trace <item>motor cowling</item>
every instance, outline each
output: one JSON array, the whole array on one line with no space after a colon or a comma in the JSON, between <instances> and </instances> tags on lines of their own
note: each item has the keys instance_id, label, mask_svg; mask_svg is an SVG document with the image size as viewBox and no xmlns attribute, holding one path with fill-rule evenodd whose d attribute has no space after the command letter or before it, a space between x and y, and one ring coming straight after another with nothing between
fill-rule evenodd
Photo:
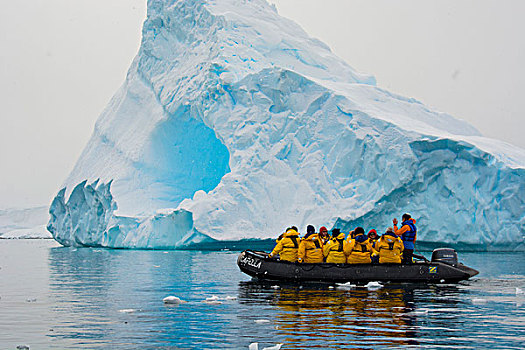
<instances>
[{"instance_id":1,"label":"motor cowling","mask_svg":"<svg viewBox=\"0 0 525 350\"><path fill-rule=\"evenodd\" d=\"M438 248L433 251L432 256L432 262L439 262L447 264L453 266L457 266L458 264L458 256L455 250L451 248Z\"/></svg>"}]
</instances>

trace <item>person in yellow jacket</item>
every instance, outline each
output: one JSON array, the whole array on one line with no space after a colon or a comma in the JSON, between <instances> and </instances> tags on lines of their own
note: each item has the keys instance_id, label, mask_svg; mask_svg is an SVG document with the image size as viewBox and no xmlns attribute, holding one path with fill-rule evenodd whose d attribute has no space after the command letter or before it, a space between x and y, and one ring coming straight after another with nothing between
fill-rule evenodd
<instances>
[{"instance_id":1,"label":"person in yellow jacket","mask_svg":"<svg viewBox=\"0 0 525 350\"><path fill-rule=\"evenodd\" d=\"M322 241L315 232L315 228L311 225L307 225L307 234L301 239L298 250L298 261L302 263L322 263L324 258L323 255L323 243Z\"/></svg>"},{"instance_id":2,"label":"person in yellow jacket","mask_svg":"<svg viewBox=\"0 0 525 350\"><path fill-rule=\"evenodd\" d=\"M346 263L346 257L345 250L348 243L345 239L345 234L341 233L339 229L332 229L332 239L326 243L323 248L323 254L326 259L326 263Z\"/></svg>"},{"instance_id":3,"label":"person in yellow jacket","mask_svg":"<svg viewBox=\"0 0 525 350\"><path fill-rule=\"evenodd\" d=\"M400 264L401 262L403 249L404 249L403 241L395 234L393 229L389 227L386 232L379 240L375 245L375 249L379 255L379 263L395 263Z\"/></svg>"},{"instance_id":4,"label":"person in yellow jacket","mask_svg":"<svg viewBox=\"0 0 525 350\"><path fill-rule=\"evenodd\" d=\"M325 244L330 240L330 236L329 236L327 228L324 226L322 226L319 231L319 232L318 236L320 240L321 240L323 244Z\"/></svg>"},{"instance_id":5,"label":"person in yellow jacket","mask_svg":"<svg viewBox=\"0 0 525 350\"><path fill-rule=\"evenodd\" d=\"M364 231L363 227L357 227L354 231L355 238L348 244L345 250L346 255L348 256L347 263L352 264L367 263L371 263L371 254L376 253Z\"/></svg>"},{"instance_id":6,"label":"person in yellow jacket","mask_svg":"<svg viewBox=\"0 0 525 350\"><path fill-rule=\"evenodd\" d=\"M292 262L296 262L298 258L298 250L300 239L298 234L296 230L289 228L284 234L275 247L269 256L272 257L276 255L280 255L280 260L283 260Z\"/></svg>"}]
</instances>

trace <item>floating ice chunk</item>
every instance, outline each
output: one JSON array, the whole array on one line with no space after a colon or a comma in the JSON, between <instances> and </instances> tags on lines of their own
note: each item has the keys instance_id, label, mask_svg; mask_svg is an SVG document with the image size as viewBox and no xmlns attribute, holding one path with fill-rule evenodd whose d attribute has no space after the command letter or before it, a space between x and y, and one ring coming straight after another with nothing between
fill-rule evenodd
<instances>
[{"instance_id":1,"label":"floating ice chunk","mask_svg":"<svg viewBox=\"0 0 525 350\"><path fill-rule=\"evenodd\" d=\"M328 289L334 289L334 286L329 286Z\"/></svg>"},{"instance_id":2,"label":"floating ice chunk","mask_svg":"<svg viewBox=\"0 0 525 350\"><path fill-rule=\"evenodd\" d=\"M356 285L351 283L352 282L347 282L345 283L336 283L337 287L336 288L340 290L348 290L352 289L356 287Z\"/></svg>"},{"instance_id":3,"label":"floating ice chunk","mask_svg":"<svg viewBox=\"0 0 525 350\"><path fill-rule=\"evenodd\" d=\"M271 321L267 319L258 319L254 321L255 323L260 324L266 323L270 323Z\"/></svg>"},{"instance_id":4,"label":"floating ice chunk","mask_svg":"<svg viewBox=\"0 0 525 350\"><path fill-rule=\"evenodd\" d=\"M472 303L475 304L479 305L482 304L486 304L488 301L486 299L478 298L474 298L473 300L472 298Z\"/></svg>"},{"instance_id":5,"label":"floating ice chunk","mask_svg":"<svg viewBox=\"0 0 525 350\"><path fill-rule=\"evenodd\" d=\"M206 301L215 301L219 300L219 297L215 295L211 295L213 296L206 298Z\"/></svg>"},{"instance_id":6,"label":"floating ice chunk","mask_svg":"<svg viewBox=\"0 0 525 350\"><path fill-rule=\"evenodd\" d=\"M283 344L281 343L279 343L274 346L268 347L263 348L263 350L280 350Z\"/></svg>"},{"instance_id":7,"label":"floating ice chunk","mask_svg":"<svg viewBox=\"0 0 525 350\"><path fill-rule=\"evenodd\" d=\"M265 347L261 350L280 350L283 344L281 343L280 343L270 347ZM249 346L249 350L257 350L259 349L258 344L259 343L251 343Z\"/></svg>"},{"instance_id":8,"label":"floating ice chunk","mask_svg":"<svg viewBox=\"0 0 525 350\"><path fill-rule=\"evenodd\" d=\"M125 313L133 313L137 311L136 309L122 309L117 311L120 311L118 312Z\"/></svg>"},{"instance_id":9,"label":"floating ice chunk","mask_svg":"<svg viewBox=\"0 0 525 350\"><path fill-rule=\"evenodd\" d=\"M279 285L274 285L272 286L271 287L271 288L276 289L276 290L281 288L280 287Z\"/></svg>"},{"instance_id":10,"label":"floating ice chunk","mask_svg":"<svg viewBox=\"0 0 525 350\"><path fill-rule=\"evenodd\" d=\"M518 287L516 287L515 292L516 295L524 295L525 293L523 290L524 289L522 289Z\"/></svg>"},{"instance_id":11,"label":"floating ice chunk","mask_svg":"<svg viewBox=\"0 0 525 350\"><path fill-rule=\"evenodd\" d=\"M383 287L384 286L380 283L375 281L372 281L365 285L365 287L372 290L377 289L379 289Z\"/></svg>"},{"instance_id":12,"label":"floating ice chunk","mask_svg":"<svg viewBox=\"0 0 525 350\"><path fill-rule=\"evenodd\" d=\"M238 298L234 296L226 296L226 298L224 299L229 300L235 300Z\"/></svg>"},{"instance_id":13,"label":"floating ice chunk","mask_svg":"<svg viewBox=\"0 0 525 350\"><path fill-rule=\"evenodd\" d=\"M221 305L222 303L221 301L217 300L206 300L204 301L206 304L213 305Z\"/></svg>"},{"instance_id":14,"label":"floating ice chunk","mask_svg":"<svg viewBox=\"0 0 525 350\"><path fill-rule=\"evenodd\" d=\"M153 267L158 268L161 266L159 265L153 265Z\"/></svg>"},{"instance_id":15,"label":"floating ice chunk","mask_svg":"<svg viewBox=\"0 0 525 350\"><path fill-rule=\"evenodd\" d=\"M177 304L186 303L186 301L182 300L179 298L175 296L168 296L163 299L163 302L166 304Z\"/></svg>"}]
</instances>

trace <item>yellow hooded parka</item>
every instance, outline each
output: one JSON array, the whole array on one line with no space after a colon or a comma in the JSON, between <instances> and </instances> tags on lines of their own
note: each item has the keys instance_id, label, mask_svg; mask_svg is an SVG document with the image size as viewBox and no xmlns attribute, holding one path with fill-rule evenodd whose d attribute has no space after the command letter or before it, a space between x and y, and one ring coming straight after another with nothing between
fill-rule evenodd
<instances>
[{"instance_id":1,"label":"yellow hooded parka","mask_svg":"<svg viewBox=\"0 0 525 350\"><path fill-rule=\"evenodd\" d=\"M323 253L326 258L326 263L346 263L346 256L345 251L348 243L345 239L345 233L341 233L335 238L333 238L326 243L323 248Z\"/></svg>"},{"instance_id":2,"label":"yellow hooded parka","mask_svg":"<svg viewBox=\"0 0 525 350\"><path fill-rule=\"evenodd\" d=\"M304 263L323 263L323 245L322 241L317 234L311 234L311 235L304 237L301 241L299 245L298 256L298 261Z\"/></svg>"},{"instance_id":3,"label":"yellow hooded parka","mask_svg":"<svg viewBox=\"0 0 525 350\"><path fill-rule=\"evenodd\" d=\"M358 234L347 246L345 250L346 255L348 256L347 263L352 264L367 263L371 263L371 254L376 252L372 246L368 238L362 234Z\"/></svg>"},{"instance_id":4,"label":"yellow hooded parka","mask_svg":"<svg viewBox=\"0 0 525 350\"><path fill-rule=\"evenodd\" d=\"M276 255L280 255L280 260L283 260L292 262L296 262L298 258L298 251L300 239L298 233L292 229L288 229L284 234L282 239L280 239L270 255L271 258Z\"/></svg>"},{"instance_id":5,"label":"yellow hooded parka","mask_svg":"<svg viewBox=\"0 0 525 350\"><path fill-rule=\"evenodd\" d=\"M379 263L396 263L401 264L402 254L404 247L402 240L393 233L391 234L384 234L376 244L375 248L379 254Z\"/></svg>"}]
</instances>

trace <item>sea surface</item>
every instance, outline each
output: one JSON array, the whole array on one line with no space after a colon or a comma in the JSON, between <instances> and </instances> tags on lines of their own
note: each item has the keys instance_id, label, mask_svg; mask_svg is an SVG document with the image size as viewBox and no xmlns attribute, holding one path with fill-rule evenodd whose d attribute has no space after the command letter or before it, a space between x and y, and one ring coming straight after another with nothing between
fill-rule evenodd
<instances>
[{"instance_id":1,"label":"sea surface","mask_svg":"<svg viewBox=\"0 0 525 350\"><path fill-rule=\"evenodd\" d=\"M236 265L237 251L181 251L115 250L84 248L65 248L50 240L0 240L0 349L14 349L23 344L32 349L247 349L257 343L259 349L283 344L281 349L380 349L384 348L473 349L525 349L525 253L460 253L460 261L481 271L479 275L469 281L452 285L397 284L376 289L314 284L290 285L279 283L258 283L241 273ZM164 305L163 297L176 296L186 302L178 305Z\"/></svg>"}]
</instances>

